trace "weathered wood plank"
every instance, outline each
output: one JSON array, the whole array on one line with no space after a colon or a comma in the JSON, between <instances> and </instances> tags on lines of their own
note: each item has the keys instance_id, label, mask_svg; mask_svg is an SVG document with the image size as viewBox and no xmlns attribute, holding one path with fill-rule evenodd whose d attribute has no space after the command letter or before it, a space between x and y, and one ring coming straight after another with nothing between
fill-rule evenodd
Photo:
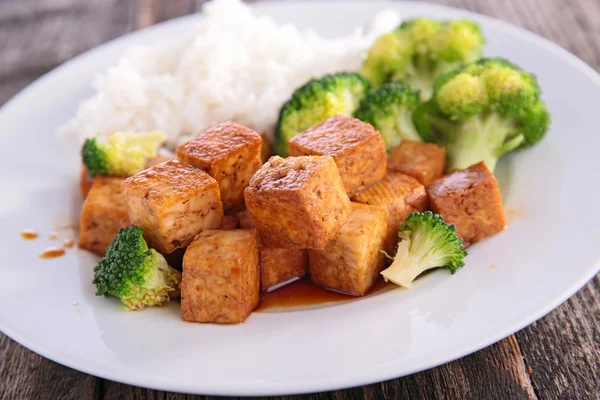
<instances>
[{"instance_id":1,"label":"weathered wood plank","mask_svg":"<svg viewBox=\"0 0 600 400\"><path fill-rule=\"evenodd\" d=\"M98 378L61 366L30 351L0 333L0 399L12 400L25 399L71 399L92 400L99 393Z\"/></svg>"},{"instance_id":2,"label":"weathered wood plank","mask_svg":"<svg viewBox=\"0 0 600 400\"><path fill-rule=\"evenodd\" d=\"M2 0L0 4L0 83L39 76L56 66L90 48L131 31L133 27L134 15L133 2L126 0L91 0L87 1L71 0L55 0L51 1L33 0L25 2L18 0Z\"/></svg>"}]
</instances>

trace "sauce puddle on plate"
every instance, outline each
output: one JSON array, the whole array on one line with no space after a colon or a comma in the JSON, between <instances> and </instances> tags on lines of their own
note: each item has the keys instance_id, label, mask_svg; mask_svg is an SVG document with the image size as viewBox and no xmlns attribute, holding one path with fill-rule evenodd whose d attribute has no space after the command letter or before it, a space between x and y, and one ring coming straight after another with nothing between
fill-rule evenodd
<instances>
[{"instance_id":1,"label":"sauce puddle on plate","mask_svg":"<svg viewBox=\"0 0 600 400\"><path fill-rule=\"evenodd\" d=\"M333 303L356 300L362 298L367 297L387 287L392 286L392 283L387 283L381 278L374 284L372 289L364 296L359 297L351 296L340 293L327 290L311 283L310 278L304 278L271 292L262 294L259 305L255 311L264 311L272 309L307 307L321 305L327 303Z\"/></svg>"},{"instance_id":2,"label":"sauce puddle on plate","mask_svg":"<svg viewBox=\"0 0 600 400\"><path fill-rule=\"evenodd\" d=\"M41 253L39 257L43 259L50 259L59 257L64 255L65 254L65 250L64 249L51 247L45 250Z\"/></svg>"},{"instance_id":3,"label":"sauce puddle on plate","mask_svg":"<svg viewBox=\"0 0 600 400\"><path fill-rule=\"evenodd\" d=\"M38 238L39 234L35 230L29 229L23 229L20 234L22 238L28 240L32 240Z\"/></svg>"}]
</instances>

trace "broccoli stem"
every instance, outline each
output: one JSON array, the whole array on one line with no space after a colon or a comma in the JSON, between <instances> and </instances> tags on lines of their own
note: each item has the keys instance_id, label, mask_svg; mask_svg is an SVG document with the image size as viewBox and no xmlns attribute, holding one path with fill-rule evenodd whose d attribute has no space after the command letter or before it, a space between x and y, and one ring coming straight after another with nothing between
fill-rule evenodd
<instances>
[{"instance_id":1,"label":"broccoli stem","mask_svg":"<svg viewBox=\"0 0 600 400\"><path fill-rule=\"evenodd\" d=\"M499 158L505 153L514 149L522 143L524 138L522 134L515 134L515 126L511 119L504 118L495 112L490 112L485 114L468 118L455 126L447 146L448 158L448 172L466 168L481 161L485 162L488 168L493 171Z\"/></svg>"}]
</instances>

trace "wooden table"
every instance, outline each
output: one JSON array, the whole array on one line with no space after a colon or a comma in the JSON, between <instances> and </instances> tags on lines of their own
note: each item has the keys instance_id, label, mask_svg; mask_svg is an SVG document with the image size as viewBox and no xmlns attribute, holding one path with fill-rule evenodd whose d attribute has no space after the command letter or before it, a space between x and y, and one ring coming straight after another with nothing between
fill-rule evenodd
<instances>
[{"instance_id":1,"label":"wooden table","mask_svg":"<svg viewBox=\"0 0 600 400\"><path fill-rule=\"evenodd\" d=\"M395 380L347 390L297 397L304 399L397 399L401 398L480 399L600 399L600 274L566 303L539 321L502 341L472 355L427 371ZM196 0L0 0L0 104L4 103L25 86L58 65L90 48L134 30L199 10L203 1ZM81 373L50 361L26 349L0 333L0 398L8 400L27 399L184 399L197 397L149 390L105 380ZM526 28L547 38L574 53L596 69L600 69L600 0L509 0L501 1L479 0L437 0L436 2L463 8L492 16Z\"/></svg>"}]
</instances>

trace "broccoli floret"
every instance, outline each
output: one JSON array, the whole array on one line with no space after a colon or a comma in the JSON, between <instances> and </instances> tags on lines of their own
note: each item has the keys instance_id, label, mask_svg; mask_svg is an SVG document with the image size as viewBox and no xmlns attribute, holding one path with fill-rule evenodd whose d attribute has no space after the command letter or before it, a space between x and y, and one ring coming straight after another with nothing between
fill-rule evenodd
<instances>
[{"instance_id":1,"label":"broccoli floret","mask_svg":"<svg viewBox=\"0 0 600 400\"><path fill-rule=\"evenodd\" d=\"M129 310L140 310L150 306L160 305L169 301L169 292L176 290L179 286L182 274L168 265L164 257L153 249L149 249L143 237L143 229L133 225L126 228L121 228L108 248L105 255L94 269L94 283L97 289L96 295L110 295L118 297Z\"/></svg>"},{"instance_id":2,"label":"broccoli floret","mask_svg":"<svg viewBox=\"0 0 600 400\"><path fill-rule=\"evenodd\" d=\"M281 108L275 134L276 140L276 150L278 154L285 157L289 154L288 142L291 138L309 128L330 118L337 115L350 116L356 111L360 102L371 90L371 83L360 75L355 73L343 72L310 80L307 84L297 89L292 96Z\"/></svg>"},{"instance_id":3,"label":"broccoli floret","mask_svg":"<svg viewBox=\"0 0 600 400\"><path fill-rule=\"evenodd\" d=\"M381 134L385 142L388 152L398 145L403 140L422 141L412 121L412 115L419 102L419 92L412 89L409 85L391 82L383 85L378 89L366 97L361 103L360 107L355 114L355 117L374 126Z\"/></svg>"},{"instance_id":4,"label":"broccoli floret","mask_svg":"<svg viewBox=\"0 0 600 400\"><path fill-rule=\"evenodd\" d=\"M105 143L101 143L97 138L89 138L85 140L81 152L83 163L87 167L89 175L93 177L99 175L130 176L144 169L145 164L148 158L156 156L159 146L165 141L167 137L165 133L157 131L151 132L129 133L116 133L110 136Z\"/></svg>"},{"instance_id":5,"label":"broccoli floret","mask_svg":"<svg viewBox=\"0 0 600 400\"><path fill-rule=\"evenodd\" d=\"M403 23L395 30L379 37L370 49L362 68L362 73L377 86L390 81L407 83L421 92L421 98L424 102L430 98L435 78L441 74L451 70L463 63L467 63L480 59L485 39L477 23L464 19L444 21L440 22L427 18L417 18Z\"/></svg>"},{"instance_id":6,"label":"broccoli floret","mask_svg":"<svg viewBox=\"0 0 600 400\"><path fill-rule=\"evenodd\" d=\"M458 68L439 77L435 82L434 95L430 101L419 106L413 115L413 119L420 134L426 141L433 141L445 146L448 158L448 172L462 169L484 160L489 169L493 171L498 159L503 155L513 150L534 145L542 139L549 127L550 117L544 102L540 98L540 89L534 76L522 70L517 66L503 59L484 59Z\"/></svg>"},{"instance_id":7,"label":"broccoli floret","mask_svg":"<svg viewBox=\"0 0 600 400\"><path fill-rule=\"evenodd\" d=\"M410 289L415 278L425 271L433 268L444 267L454 274L460 267L464 266L464 259L468 253L462 250L463 240L456 234L455 225L447 224L440 215L434 214L430 211L422 213L412 213L401 227L398 234L399 238L397 253L390 267L381 272L385 280Z\"/></svg>"}]
</instances>

